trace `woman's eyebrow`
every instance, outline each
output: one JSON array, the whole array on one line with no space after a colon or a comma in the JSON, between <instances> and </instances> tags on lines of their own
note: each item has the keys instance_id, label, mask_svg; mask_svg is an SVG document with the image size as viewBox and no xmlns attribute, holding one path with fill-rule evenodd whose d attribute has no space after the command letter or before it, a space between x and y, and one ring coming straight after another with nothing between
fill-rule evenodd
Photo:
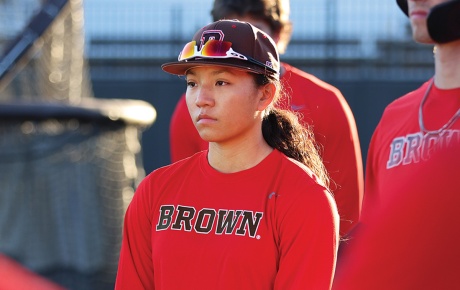
<instances>
[{"instance_id":1,"label":"woman's eyebrow","mask_svg":"<svg viewBox=\"0 0 460 290\"><path fill-rule=\"evenodd\" d=\"M220 68L211 72L212 75L217 75L225 73L230 73L228 74L236 75L233 69L224 68ZM193 68L192 68L188 70L187 69L186 75L196 75Z\"/></svg>"}]
</instances>

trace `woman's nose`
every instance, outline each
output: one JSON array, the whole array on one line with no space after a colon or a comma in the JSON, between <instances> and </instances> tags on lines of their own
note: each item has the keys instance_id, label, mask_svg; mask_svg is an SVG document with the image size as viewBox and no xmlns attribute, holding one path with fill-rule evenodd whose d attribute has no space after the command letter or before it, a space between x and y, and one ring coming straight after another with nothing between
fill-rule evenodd
<instances>
[{"instance_id":1,"label":"woman's nose","mask_svg":"<svg viewBox=\"0 0 460 290\"><path fill-rule=\"evenodd\" d=\"M197 92L196 96L195 103L198 107L209 106L213 106L214 104L214 99L212 91L208 88L204 87L201 87Z\"/></svg>"}]
</instances>

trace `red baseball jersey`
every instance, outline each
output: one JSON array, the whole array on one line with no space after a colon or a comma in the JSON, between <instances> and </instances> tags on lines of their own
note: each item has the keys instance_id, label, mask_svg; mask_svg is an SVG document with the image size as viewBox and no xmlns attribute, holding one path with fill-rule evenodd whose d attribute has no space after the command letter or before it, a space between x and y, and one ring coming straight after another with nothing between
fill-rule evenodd
<instances>
[{"instance_id":1,"label":"red baseball jersey","mask_svg":"<svg viewBox=\"0 0 460 290\"><path fill-rule=\"evenodd\" d=\"M419 107L428 87L428 81L418 89L391 103L384 112L371 140L366 171L366 188L362 219L359 225L352 232L350 240L342 246L333 289L456 289L460 287L460 280L458 274L458 263L460 259L460 227L458 214L460 201L460 122L459 119L450 127L440 132L427 133L422 131L419 124ZM423 122L428 130L433 130L443 127L460 107L460 88L443 90L433 86L423 107Z\"/></svg>"},{"instance_id":2,"label":"red baseball jersey","mask_svg":"<svg viewBox=\"0 0 460 290\"><path fill-rule=\"evenodd\" d=\"M345 99L339 90L310 74L304 72L283 62L285 70L281 80L289 99L285 99L279 106L285 109L290 109L299 113L303 116L302 123L312 126L315 138L320 148L320 153L332 181L330 186L337 204L341 218L340 227L341 236L346 234L356 223L359 219L363 194L363 173L361 152L356 124L352 112ZM187 107L184 93L179 101L172 116L170 127L170 149L172 163L208 148L208 143L201 139L191 120Z\"/></svg>"},{"instance_id":3,"label":"red baseball jersey","mask_svg":"<svg viewBox=\"0 0 460 290\"><path fill-rule=\"evenodd\" d=\"M237 173L225 174L214 170L207 162L207 151L201 152L171 165L155 170L142 181L126 213L122 245L115 289L316 289L330 289L335 268L338 239L338 215L335 203L330 193L320 184L306 167L275 150L255 167Z\"/></svg>"}]
</instances>

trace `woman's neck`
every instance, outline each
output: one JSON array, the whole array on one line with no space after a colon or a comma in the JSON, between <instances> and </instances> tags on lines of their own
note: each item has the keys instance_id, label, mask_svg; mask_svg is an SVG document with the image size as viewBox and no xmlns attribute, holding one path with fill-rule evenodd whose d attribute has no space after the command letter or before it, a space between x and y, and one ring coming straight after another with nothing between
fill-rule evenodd
<instances>
[{"instance_id":1,"label":"woman's neck","mask_svg":"<svg viewBox=\"0 0 460 290\"><path fill-rule=\"evenodd\" d=\"M273 150L262 137L256 140L250 140L254 142L250 142L247 140L237 145L233 144L231 145L211 142L209 145L208 160L211 167L222 173L233 173L245 170L254 167L269 155Z\"/></svg>"}]
</instances>

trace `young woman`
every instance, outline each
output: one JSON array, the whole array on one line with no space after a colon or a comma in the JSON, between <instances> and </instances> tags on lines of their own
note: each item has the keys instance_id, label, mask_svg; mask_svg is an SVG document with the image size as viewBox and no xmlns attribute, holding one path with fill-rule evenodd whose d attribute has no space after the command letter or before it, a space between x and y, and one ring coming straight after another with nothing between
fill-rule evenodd
<instances>
[{"instance_id":1,"label":"young woman","mask_svg":"<svg viewBox=\"0 0 460 290\"><path fill-rule=\"evenodd\" d=\"M162 69L175 75L185 75L187 85L186 100L191 117L201 137L209 143L209 149L153 172L141 183L126 213L123 240L115 289L330 289L335 268L338 242L338 213L333 199L327 188L328 178L315 147L311 132L302 127L293 114L273 107L280 93L278 52L274 42L268 35L246 22L223 20L208 25L198 31L191 42L184 47L177 62L163 64Z\"/></svg>"},{"instance_id":2,"label":"young woman","mask_svg":"<svg viewBox=\"0 0 460 290\"><path fill-rule=\"evenodd\" d=\"M311 126L316 142L320 148L319 152L331 179L329 188L333 195L340 214L340 235L345 236L357 223L360 216L364 187L364 180L361 150L357 128L353 113L343 95L338 89L309 73L301 70L285 62L280 62L280 80L283 86L289 90L289 98L277 103L277 107L290 110L305 117L299 121L306 126ZM281 58L289 44L293 25L290 20L290 0L213 0L211 14L214 21L225 19L236 19L250 23L265 32L275 41ZM190 156L197 152L207 149L209 144L200 137L191 120L188 111L184 93L180 98L171 117L169 134L171 161L174 162ZM303 5L297 1L296 5Z\"/></svg>"}]
</instances>

